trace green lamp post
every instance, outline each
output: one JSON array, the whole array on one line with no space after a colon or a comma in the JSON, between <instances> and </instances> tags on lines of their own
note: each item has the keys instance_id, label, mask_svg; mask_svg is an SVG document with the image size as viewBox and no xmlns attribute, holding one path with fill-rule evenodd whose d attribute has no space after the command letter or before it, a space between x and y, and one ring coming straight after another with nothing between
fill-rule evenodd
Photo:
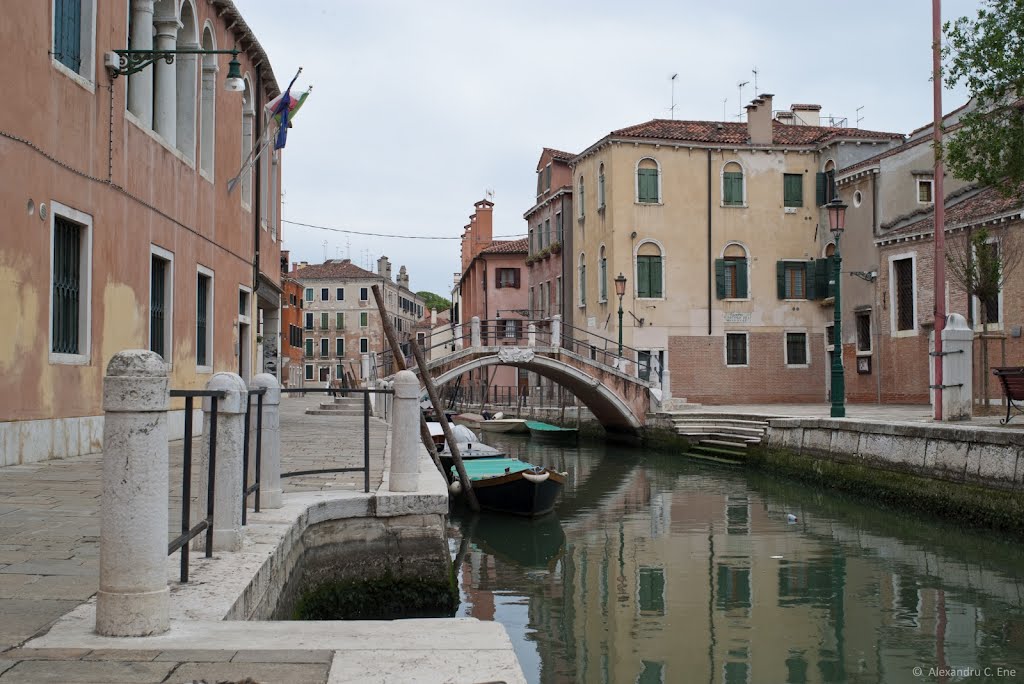
<instances>
[{"instance_id":1,"label":"green lamp post","mask_svg":"<svg viewBox=\"0 0 1024 684\"><path fill-rule=\"evenodd\" d=\"M615 292L619 299L618 318L618 355L621 359L623 350L623 308L622 303L627 281L624 275L621 272L614 280Z\"/></svg>"},{"instance_id":2,"label":"green lamp post","mask_svg":"<svg viewBox=\"0 0 1024 684\"><path fill-rule=\"evenodd\" d=\"M833 256L834 266L833 272L834 284L834 304L833 355L831 373L831 417L845 417L845 385L843 364L842 359L841 312L841 268L840 237L845 228L845 212L847 207L837 196L827 206L830 229L835 237L835 248Z\"/></svg>"}]
</instances>

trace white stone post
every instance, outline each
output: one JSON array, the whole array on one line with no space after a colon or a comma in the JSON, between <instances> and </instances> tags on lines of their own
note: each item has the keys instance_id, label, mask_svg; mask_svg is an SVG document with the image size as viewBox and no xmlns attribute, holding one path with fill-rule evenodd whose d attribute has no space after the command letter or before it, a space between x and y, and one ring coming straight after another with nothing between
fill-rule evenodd
<instances>
[{"instance_id":1,"label":"white stone post","mask_svg":"<svg viewBox=\"0 0 1024 684\"><path fill-rule=\"evenodd\" d=\"M391 471L389 477L389 490L397 492L409 492L418 490L419 470L418 466L419 430L419 383L414 373L404 369L396 374L394 382L394 392L391 455Z\"/></svg>"},{"instance_id":2,"label":"white stone post","mask_svg":"<svg viewBox=\"0 0 1024 684\"><path fill-rule=\"evenodd\" d=\"M242 505L244 418L248 396L246 384L238 374L219 371L207 382L207 390L226 391L226 396L218 400L215 476L213 542L215 551L240 551L242 543L241 523ZM207 486L210 458L210 426L212 398L203 398L204 419L203 424L204 436L201 453L197 519L205 518L207 507ZM196 538L196 549L205 550L205 533Z\"/></svg>"},{"instance_id":3,"label":"white stone post","mask_svg":"<svg viewBox=\"0 0 1024 684\"><path fill-rule=\"evenodd\" d=\"M177 68L173 63L169 64L163 59L159 59L153 64L156 94L153 115L153 127L155 132L162 137L169 146L176 147L177 124L176 119L176 88ZM154 22L156 29L155 50L175 50L177 43L177 33L182 24L173 15L166 17L155 17Z\"/></svg>"},{"instance_id":4,"label":"white stone post","mask_svg":"<svg viewBox=\"0 0 1024 684\"><path fill-rule=\"evenodd\" d=\"M151 128L153 123L153 86L154 70L148 67L129 76L128 97L128 109L145 126ZM131 0L131 20L133 28L130 45L132 50L153 50L153 31L154 0Z\"/></svg>"},{"instance_id":5,"label":"white stone post","mask_svg":"<svg viewBox=\"0 0 1024 684\"><path fill-rule=\"evenodd\" d=\"M954 313L948 316L945 328L941 333L943 353L942 363L944 387L942 391L943 411L943 421L967 420L971 418L973 407L972 388L973 378L973 332L962 315Z\"/></svg>"},{"instance_id":6,"label":"white stone post","mask_svg":"<svg viewBox=\"0 0 1024 684\"><path fill-rule=\"evenodd\" d=\"M456 351L460 350L464 348L463 332L463 328L462 324L456 324L453 331L454 337L454 346Z\"/></svg>"},{"instance_id":7,"label":"white stone post","mask_svg":"<svg viewBox=\"0 0 1024 684\"><path fill-rule=\"evenodd\" d=\"M481 319L477 316L473 316L471 320L471 346L478 349L481 345Z\"/></svg>"},{"instance_id":8,"label":"white stone post","mask_svg":"<svg viewBox=\"0 0 1024 684\"><path fill-rule=\"evenodd\" d=\"M127 350L115 354L108 364L103 387L103 405L104 411L99 586L96 611L96 632L106 636L145 636L169 630L167 550L169 492L167 415L169 398L166 366L159 355L147 350Z\"/></svg>"},{"instance_id":9,"label":"white stone post","mask_svg":"<svg viewBox=\"0 0 1024 684\"><path fill-rule=\"evenodd\" d=\"M553 315L551 322L551 336L550 345L555 348L561 347L561 329L562 319L561 315Z\"/></svg>"},{"instance_id":10,"label":"white stone post","mask_svg":"<svg viewBox=\"0 0 1024 684\"><path fill-rule=\"evenodd\" d=\"M671 376L667 361L665 365L662 369L662 376L661 387L663 399L672 399L671 388Z\"/></svg>"},{"instance_id":11,"label":"white stone post","mask_svg":"<svg viewBox=\"0 0 1024 684\"><path fill-rule=\"evenodd\" d=\"M364 387L368 387L368 385L371 373L371 368L370 355L366 353L361 355L361 366L360 370L361 374L361 378Z\"/></svg>"},{"instance_id":12,"label":"white stone post","mask_svg":"<svg viewBox=\"0 0 1024 684\"><path fill-rule=\"evenodd\" d=\"M533 323L529 323L528 328L527 339L528 347L532 348L536 347L536 325Z\"/></svg>"},{"instance_id":13,"label":"white stone post","mask_svg":"<svg viewBox=\"0 0 1024 684\"><path fill-rule=\"evenodd\" d=\"M281 508L282 502L280 428L280 411L281 389L275 376L268 373L260 373L254 377L252 383L253 389L266 388L266 392L262 398L263 408L261 450L261 463L260 504L261 508ZM257 422L255 415L258 404L258 397L253 399L253 415L250 425L255 429ZM250 460L255 461L255 440L252 441Z\"/></svg>"}]
</instances>

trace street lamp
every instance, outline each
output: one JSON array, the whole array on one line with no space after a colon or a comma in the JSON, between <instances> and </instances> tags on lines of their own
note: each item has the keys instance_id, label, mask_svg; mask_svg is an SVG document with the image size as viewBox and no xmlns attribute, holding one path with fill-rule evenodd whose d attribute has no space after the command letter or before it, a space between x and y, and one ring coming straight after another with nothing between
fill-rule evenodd
<instances>
[{"instance_id":1,"label":"street lamp","mask_svg":"<svg viewBox=\"0 0 1024 684\"><path fill-rule=\"evenodd\" d=\"M621 359L623 348L623 331L622 327L623 319L623 311L622 302L625 291L627 280L621 272L614 280L615 292L619 299L618 317L619 321L618 330L618 355Z\"/></svg>"},{"instance_id":2,"label":"street lamp","mask_svg":"<svg viewBox=\"0 0 1024 684\"><path fill-rule=\"evenodd\" d=\"M245 88L245 84L241 74L240 64L237 58L239 49L223 50L197 48L192 49L158 50L135 50L131 49L115 50L106 53L105 64L113 80L122 75L129 76L140 71L163 58L168 64L173 64L176 55L195 55L228 54L232 55L224 87L226 91L235 92L242 92Z\"/></svg>"},{"instance_id":3,"label":"street lamp","mask_svg":"<svg viewBox=\"0 0 1024 684\"><path fill-rule=\"evenodd\" d=\"M845 228L845 213L847 206L836 196L827 206L830 229L835 238L835 248L833 256L834 266L833 272L834 282L834 312L833 353L831 373L831 417L845 417L845 383L842 356L840 280L841 270L840 237Z\"/></svg>"}]
</instances>

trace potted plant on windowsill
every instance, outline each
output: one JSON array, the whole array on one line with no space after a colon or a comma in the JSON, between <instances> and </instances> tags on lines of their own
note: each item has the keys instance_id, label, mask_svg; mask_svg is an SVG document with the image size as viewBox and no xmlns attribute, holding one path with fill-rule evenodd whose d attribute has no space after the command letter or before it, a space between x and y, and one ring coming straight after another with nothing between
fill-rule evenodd
<instances>
[{"instance_id":1,"label":"potted plant on windowsill","mask_svg":"<svg viewBox=\"0 0 1024 684\"><path fill-rule=\"evenodd\" d=\"M546 259L550 258L551 254L550 247L546 247L538 253L538 258L542 259Z\"/></svg>"},{"instance_id":2,"label":"potted plant on windowsill","mask_svg":"<svg viewBox=\"0 0 1024 684\"><path fill-rule=\"evenodd\" d=\"M532 267L537 260L537 256L535 255L531 255L526 258L525 262L528 267Z\"/></svg>"},{"instance_id":3,"label":"potted plant on windowsill","mask_svg":"<svg viewBox=\"0 0 1024 684\"><path fill-rule=\"evenodd\" d=\"M552 254L556 255L561 253L562 247L560 242L553 242L549 248Z\"/></svg>"}]
</instances>

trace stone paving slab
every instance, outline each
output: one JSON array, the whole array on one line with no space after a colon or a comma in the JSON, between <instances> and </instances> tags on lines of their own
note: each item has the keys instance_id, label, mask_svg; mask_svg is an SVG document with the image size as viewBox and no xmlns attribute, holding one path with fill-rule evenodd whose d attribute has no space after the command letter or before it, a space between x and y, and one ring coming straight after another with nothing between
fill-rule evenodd
<instances>
[{"instance_id":1,"label":"stone paving slab","mask_svg":"<svg viewBox=\"0 0 1024 684\"><path fill-rule=\"evenodd\" d=\"M0 676L0 683L7 684L116 684L123 683L138 684L157 683L165 681L178 664L172 663L150 663L109 661L49 660L27 660L18 663Z\"/></svg>"},{"instance_id":2,"label":"stone paving slab","mask_svg":"<svg viewBox=\"0 0 1024 684\"><path fill-rule=\"evenodd\" d=\"M327 684L330 668L330 664L309 664L239 663L230 663L184 663L177 667L166 681L173 684L177 683L190 684L195 681L202 680L209 682L240 682L249 678L261 684Z\"/></svg>"}]
</instances>

